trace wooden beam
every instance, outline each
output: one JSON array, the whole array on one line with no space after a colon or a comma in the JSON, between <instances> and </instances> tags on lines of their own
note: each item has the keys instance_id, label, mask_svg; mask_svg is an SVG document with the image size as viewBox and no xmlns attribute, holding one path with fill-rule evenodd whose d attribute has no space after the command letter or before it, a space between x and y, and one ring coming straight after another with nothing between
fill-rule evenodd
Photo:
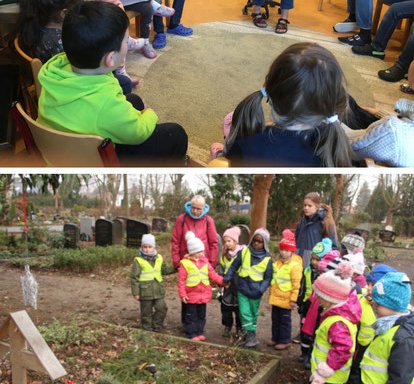
<instances>
[{"instance_id":1,"label":"wooden beam","mask_svg":"<svg viewBox=\"0 0 414 384\"><path fill-rule=\"evenodd\" d=\"M0 358L3 358L6 354L10 352L10 345L8 343L2 342L0 340Z\"/></svg>"}]
</instances>

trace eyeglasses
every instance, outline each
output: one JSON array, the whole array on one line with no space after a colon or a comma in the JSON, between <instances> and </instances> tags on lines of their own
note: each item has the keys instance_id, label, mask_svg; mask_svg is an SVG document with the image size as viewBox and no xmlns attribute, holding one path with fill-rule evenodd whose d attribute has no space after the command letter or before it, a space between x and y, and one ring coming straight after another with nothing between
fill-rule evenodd
<instances>
[{"instance_id":1,"label":"eyeglasses","mask_svg":"<svg viewBox=\"0 0 414 384\"><path fill-rule=\"evenodd\" d=\"M263 243L265 242L261 239L258 239L256 238L252 240L252 242L259 243Z\"/></svg>"}]
</instances>

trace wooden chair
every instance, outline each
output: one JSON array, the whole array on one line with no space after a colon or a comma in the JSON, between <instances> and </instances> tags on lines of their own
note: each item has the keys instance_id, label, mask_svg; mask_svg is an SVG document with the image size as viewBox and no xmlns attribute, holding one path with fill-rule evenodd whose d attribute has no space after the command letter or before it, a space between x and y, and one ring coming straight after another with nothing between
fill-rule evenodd
<instances>
[{"instance_id":1,"label":"wooden chair","mask_svg":"<svg viewBox=\"0 0 414 384\"><path fill-rule=\"evenodd\" d=\"M33 58L27 55L22 49L19 43L18 36L14 40L14 47L17 53L21 59L21 64L22 72L21 70L20 80L23 97L26 111L35 119L37 116L37 111L38 99L40 95L41 90L41 86L38 77L39 72L42 66L42 62L37 58Z\"/></svg>"},{"instance_id":2,"label":"wooden chair","mask_svg":"<svg viewBox=\"0 0 414 384\"><path fill-rule=\"evenodd\" d=\"M388 4L382 0L377 0L374 12L372 23L372 34L376 34L379 24L383 5L390 5ZM408 40L413 19L409 18L407 18L405 24L405 28L403 38L401 41L401 47L403 48ZM402 19L399 24L398 28L401 29Z\"/></svg>"},{"instance_id":3,"label":"wooden chair","mask_svg":"<svg viewBox=\"0 0 414 384\"><path fill-rule=\"evenodd\" d=\"M12 116L18 128L22 135L27 151L38 158L41 157L47 166L60 167L116 167L120 166L114 147L110 139L104 139L99 136L75 134L58 131L46 127L33 120L23 109L20 103L15 103L11 111Z\"/></svg>"},{"instance_id":4,"label":"wooden chair","mask_svg":"<svg viewBox=\"0 0 414 384\"><path fill-rule=\"evenodd\" d=\"M141 15L137 12L129 10L126 10L126 13L129 19L134 19L135 29L135 37L138 38L140 37L140 25ZM169 7L172 6L169 4L171 4L170 0L165 0L165 5ZM167 25L169 22L169 18L167 18Z\"/></svg>"}]
</instances>

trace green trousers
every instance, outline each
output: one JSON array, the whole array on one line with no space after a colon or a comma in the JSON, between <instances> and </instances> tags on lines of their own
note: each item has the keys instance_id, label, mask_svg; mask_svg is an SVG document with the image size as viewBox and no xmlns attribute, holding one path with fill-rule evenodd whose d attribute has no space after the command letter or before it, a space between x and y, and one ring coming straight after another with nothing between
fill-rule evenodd
<instances>
[{"instance_id":1,"label":"green trousers","mask_svg":"<svg viewBox=\"0 0 414 384\"><path fill-rule=\"evenodd\" d=\"M142 329L154 331L159 331L163 328L163 324L167 313L167 307L164 298L159 299L149 300L140 300L141 322Z\"/></svg>"},{"instance_id":2,"label":"green trousers","mask_svg":"<svg viewBox=\"0 0 414 384\"><path fill-rule=\"evenodd\" d=\"M239 292L238 293L238 299L240 316L243 330L246 331L256 331L257 321L258 316L259 312L259 308L261 299L251 299Z\"/></svg>"}]
</instances>

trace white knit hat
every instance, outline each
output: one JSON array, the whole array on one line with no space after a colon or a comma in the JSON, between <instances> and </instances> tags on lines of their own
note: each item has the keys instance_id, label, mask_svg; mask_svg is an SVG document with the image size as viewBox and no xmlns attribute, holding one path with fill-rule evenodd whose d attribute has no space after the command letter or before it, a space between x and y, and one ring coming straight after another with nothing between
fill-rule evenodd
<instances>
[{"instance_id":1,"label":"white knit hat","mask_svg":"<svg viewBox=\"0 0 414 384\"><path fill-rule=\"evenodd\" d=\"M156 241L154 235L150 234L145 234L142 236L141 245L145 245L144 244L153 246L155 249L156 245Z\"/></svg>"},{"instance_id":2,"label":"white knit hat","mask_svg":"<svg viewBox=\"0 0 414 384\"><path fill-rule=\"evenodd\" d=\"M187 243L187 248L189 255L191 255L205 250L204 243L198 238L195 235L192 231L188 231L185 236Z\"/></svg>"},{"instance_id":3,"label":"white knit hat","mask_svg":"<svg viewBox=\"0 0 414 384\"><path fill-rule=\"evenodd\" d=\"M349 261L349 262L353 268L354 272L358 274L359 275L363 275L366 267L363 253L361 252L357 252L359 253L345 255L344 254L343 259Z\"/></svg>"}]
</instances>

